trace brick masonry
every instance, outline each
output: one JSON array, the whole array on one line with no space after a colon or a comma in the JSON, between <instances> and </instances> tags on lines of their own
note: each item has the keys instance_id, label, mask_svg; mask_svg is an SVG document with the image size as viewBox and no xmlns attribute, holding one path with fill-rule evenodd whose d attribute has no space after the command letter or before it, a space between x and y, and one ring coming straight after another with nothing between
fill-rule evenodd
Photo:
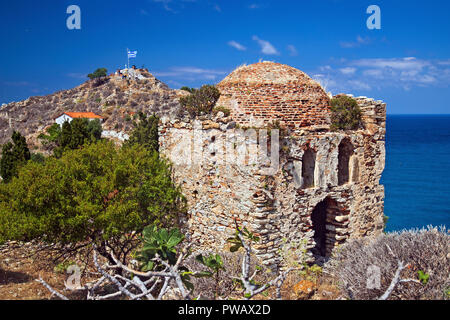
<instances>
[{"instance_id":1,"label":"brick masonry","mask_svg":"<svg viewBox=\"0 0 450 320\"><path fill-rule=\"evenodd\" d=\"M217 104L227 107L232 111L233 119L243 125L256 126L265 124L273 120L278 120L284 125L292 128L305 127L317 125L326 125L330 123L329 114L329 98L320 85L300 70L281 64L269 62L261 62L256 64L240 67L233 72L217 85L222 94ZM236 105L231 104L233 100L237 101Z\"/></svg>"}]
</instances>

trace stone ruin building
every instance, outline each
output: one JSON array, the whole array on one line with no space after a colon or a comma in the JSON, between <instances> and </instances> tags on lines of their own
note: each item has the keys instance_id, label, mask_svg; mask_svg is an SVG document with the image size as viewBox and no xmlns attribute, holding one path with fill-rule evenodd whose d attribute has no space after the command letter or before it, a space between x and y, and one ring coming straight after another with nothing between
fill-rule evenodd
<instances>
[{"instance_id":1,"label":"stone ruin building","mask_svg":"<svg viewBox=\"0 0 450 320\"><path fill-rule=\"evenodd\" d=\"M231 110L229 117L220 112L215 116L202 116L193 121L163 119L160 128L160 150L173 162L175 181L181 185L189 206L186 226L191 240L197 247L209 250L223 250L227 247L226 239L235 233L235 220L260 236L261 242L254 246L256 254L266 266L280 263L279 250L287 243L307 243L309 257L329 257L336 246L351 238L374 236L382 232L384 189L380 182L385 162L385 134L386 104L364 97L355 98L362 111L362 128L351 131L330 131L330 97L317 82L301 71L286 65L270 62L261 62L238 68L217 85L222 95L216 105ZM265 133L264 128L287 128Z\"/></svg>"}]
</instances>

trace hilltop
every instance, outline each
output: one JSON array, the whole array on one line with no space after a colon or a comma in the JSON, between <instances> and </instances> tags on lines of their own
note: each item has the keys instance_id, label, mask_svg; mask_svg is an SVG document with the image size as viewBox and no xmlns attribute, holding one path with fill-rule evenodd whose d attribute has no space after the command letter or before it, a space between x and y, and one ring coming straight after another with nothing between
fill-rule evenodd
<instances>
[{"instance_id":1,"label":"hilltop","mask_svg":"<svg viewBox=\"0 0 450 320\"><path fill-rule=\"evenodd\" d=\"M170 89L167 85L157 79L146 69L139 69L135 72L139 75L133 79L123 79L118 75L112 75L99 79L89 80L72 89L64 90L45 96L34 96L22 101L9 103L0 109L0 145L6 143L10 138L13 130L18 131L26 137L31 150L41 149L37 136L54 123L54 119L64 112L93 112L104 117L103 129L126 133L131 132L133 116L140 111L149 114L155 113L160 116L176 117L180 111L179 97L186 94L182 91Z\"/></svg>"}]
</instances>

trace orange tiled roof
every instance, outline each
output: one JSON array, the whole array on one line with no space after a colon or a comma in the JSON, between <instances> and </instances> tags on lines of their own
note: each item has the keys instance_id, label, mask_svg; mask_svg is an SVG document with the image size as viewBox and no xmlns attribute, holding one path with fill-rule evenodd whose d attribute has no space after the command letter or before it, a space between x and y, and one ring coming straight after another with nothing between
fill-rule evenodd
<instances>
[{"instance_id":1,"label":"orange tiled roof","mask_svg":"<svg viewBox=\"0 0 450 320\"><path fill-rule=\"evenodd\" d=\"M66 112L63 114L65 114L71 117L72 118L83 118L92 119L96 118L99 119L103 119L102 117L92 112Z\"/></svg>"}]
</instances>

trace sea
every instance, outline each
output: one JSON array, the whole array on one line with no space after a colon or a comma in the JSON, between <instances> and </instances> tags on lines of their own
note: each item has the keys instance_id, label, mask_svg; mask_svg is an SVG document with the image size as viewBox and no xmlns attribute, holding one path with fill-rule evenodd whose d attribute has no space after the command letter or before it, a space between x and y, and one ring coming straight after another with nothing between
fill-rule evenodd
<instances>
[{"instance_id":1,"label":"sea","mask_svg":"<svg viewBox=\"0 0 450 320\"><path fill-rule=\"evenodd\" d=\"M385 188L385 214L388 218L386 231L395 231L425 227L429 225L450 227L450 115L388 115L386 126L386 166L381 181Z\"/></svg>"}]
</instances>

